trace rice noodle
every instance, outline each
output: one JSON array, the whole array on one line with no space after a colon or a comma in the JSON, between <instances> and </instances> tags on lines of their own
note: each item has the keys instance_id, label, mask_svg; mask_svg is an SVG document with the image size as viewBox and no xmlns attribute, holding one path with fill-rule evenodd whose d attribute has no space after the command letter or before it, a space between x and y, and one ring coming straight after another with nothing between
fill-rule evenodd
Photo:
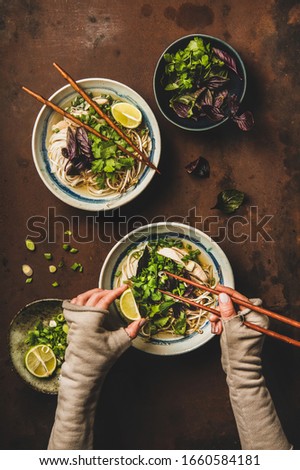
<instances>
[{"instance_id":1,"label":"rice noodle","mask_svg":"<svg viewBox=\"0 0 300 470\"><path fill-rule=\"evenodd\" d=\"M193 297L188 296L189 299L199 304L199 310L191 310L188 305L184 310L185 311L187 328L185 335L190 335L196 332L201 333L203 332L202 328L208 317L208 312L202 309L200 304L215 307L217 303L216 297L212 294L208 292L204 292L199 289L195 289L193 293ZM148 243L144 242L129 252L128 254L122 262L119 268L120 273L115 279L115 287L121 286L125 282L130 280L137 272L138 262L142 255ZM194 279L202 284L215 288L218 282L214 277L213 269L212 265L204 265L201 263L203 269L207 275L208 279L206 283L202 281L195 276L190 276ZM159 328L159 332L162 332L177 336L174 332L174 323L176 320L172 313L172 306L170 309L170 320L167 325ZM147 324L141 328L141 335L150 337L150 334L147 330ZM160 277L164 276L164 272L158 272L156 276ZM188 250L183 249L187 252L185 253L188 254ZM187 288L189 286L185 284Z\"/></svg>"},{"instance_id":2,"label":"rice noodle","mask_svg":"<svg viewBox=\"0 0 300 470\"><path fill-rule=\"evenodd\" d=\"M132 168L124 171L116 171L114 174L114 181L110 178L106 178L105 182L106 186L104 189L99 189L97 179L98 175L89 170L84 170L78 175L73 176L67 175L66 168L68 160L62 155L62 149L67 147L67 131L69 126L74 131L77 126L67 118L63 118L63 120L52 126L53 133L49 140L48 151L48 155L50 162L51 170L64 185L77 189L84 189L92 196L97 197L110 196L124 193L131 187L137 184L142 173L146 165L138 159L136 159ZM148 128L141 136L137 130L131 130L127 129L126 133L132 142L149 158L151 150L151 140ZM71 107L69 112L75 116L88 115L89 103L83 105ZM100 96L93 99L102 105L104 98ZM93 115L96 124L99 122L103 123L104 119L100 119ZM126 157L126 154L117 157Z\"/></svg>"}]
</instances>

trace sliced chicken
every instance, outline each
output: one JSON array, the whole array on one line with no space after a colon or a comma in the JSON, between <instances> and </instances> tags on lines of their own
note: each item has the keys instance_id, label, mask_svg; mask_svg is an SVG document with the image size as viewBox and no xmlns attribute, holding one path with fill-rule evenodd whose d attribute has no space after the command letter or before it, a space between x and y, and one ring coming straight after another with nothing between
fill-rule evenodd
<instances>
[{"instance_id":1,"label":"sliced chicken","mask_svg":"<svg viewBox=\"0 0 300 470\"><path fill-rule=\"evenodd\" d=\"M197 278L203 282L207 282L208 280L207 275L199 264L193 261L182 261L182 257L186 256L186 252L177 248L169 248L161 248L156 252L160 255L171 259L177 263L185 266L186 270L190 272L193 277Z\"/></svg>"}]
</instances>

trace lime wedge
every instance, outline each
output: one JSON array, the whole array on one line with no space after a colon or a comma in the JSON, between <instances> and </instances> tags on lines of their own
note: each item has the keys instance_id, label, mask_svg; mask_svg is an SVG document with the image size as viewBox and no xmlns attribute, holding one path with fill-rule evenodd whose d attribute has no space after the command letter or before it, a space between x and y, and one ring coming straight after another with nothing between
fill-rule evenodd
<instances>
[{"instance_id":1,"label":"lime wedge","mask_svg":"<svg viewBox=\"0 0 300 470\"><path fill-rule=\"evenodd\" d=\"M133 294L131 289L128 289L122 293L120 300L120 309L123 316L127 321L133 321L141 318L141 316Z\"/></svg>"},{"instance_id":2,"label":"lime wedge","mask_svg":"<svg viewBox=\"0 0 300 470\"><path fill-rule=\"evenodd\" d=\"M124 102L117 102L111 107L111 111L113 116L115 120L124 126L124 127L132 129L137 127L141 124L142 120L142 115L140 110L132 104Z\"/></svg>"},{"instance_id":3,"label":"lime wedge","mask_svg":"<svg viewBox=\"0 0 300 470\"><path fill-rule=\"evenodd\" d=\"M25 356L25 365L27 369L30 373L36 377L41 378L46 378L51 376L54 372L56 368L56 358L54 353L50 347L45 345L37 345L28 350Z\"/></svg>"}]
</instances>

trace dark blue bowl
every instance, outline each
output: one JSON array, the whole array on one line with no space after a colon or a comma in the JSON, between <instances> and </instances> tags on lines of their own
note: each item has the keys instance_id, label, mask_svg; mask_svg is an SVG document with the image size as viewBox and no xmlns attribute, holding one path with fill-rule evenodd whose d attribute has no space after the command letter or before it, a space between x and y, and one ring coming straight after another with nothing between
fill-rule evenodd
<instances>
[{"instance_id":1,"label":"dark blue bowl","mask_svg":"<svg viewBox=\"0 0 300 470\"><path fill-rule=\"evenodd\" d=\"M228 116L219 122L212 121L207 117L202 117L197 121L191 118L182 118L177 115L174 110L170 107L169 102L174 93L173 91L165 91L161 81L163 76L166 63L164 58L164 54L169 53L174 54L176 51L184 49L194 37L202 38L205 42L209 42L212 46L226 52L235 60L239 76L228 68L228 73L230 80L228 83L228 89L231 94L236 94L240 103L245 95L247 79L245 67L241 58L237 51L228 44L222 40L208 35L200 34L192 34L180 38L172 43L162 54L159 59L154 73L153 84L154 92L157 104L164 117L175 125L183 129L193 131L202 131L211 129L216 127L228 120Z\"/></svg>"}]
</instances>

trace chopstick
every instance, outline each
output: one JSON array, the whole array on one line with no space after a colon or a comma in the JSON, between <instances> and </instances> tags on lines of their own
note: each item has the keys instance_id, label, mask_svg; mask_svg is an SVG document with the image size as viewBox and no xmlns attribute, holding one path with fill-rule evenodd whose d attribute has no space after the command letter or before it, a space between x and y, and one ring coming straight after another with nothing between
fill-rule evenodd
<instances>
[{"instance_id":1,"label":"chopstick","mask_svg":"<svg viewBox=\"0 0 300 470\"><path fill-rule=\"evenodd\" d=\"M107 123L112 128L137 152L145 164L156 171L156 172L160 174L160 172L157 168L148 158L129 138L103 111L91 97L81 88L71 76L56 63L54 61L53 65L59 72L68 82L73 88L75 90L90 104L93 108Z\"/></svg>"},{"instance_id":2,"label":"chopstick","mask_svg":"<svg viewBox=\"0 0 300 470\"><path fill-rule=\"evenodd\" d=\"M237 304L266 315L277 320L295 327L300 328L300 322L286 317L271 311L262 307L253 305L252 303L238 298L231 294L230 296L233 302ZM300 347L300 341L295 340L285 335L280 334L271 330L268 330L247 321L242 322L248 327L252 329L295 346ZM163 271L169 276L198 288L212 293L218 296L220 292L210 287L201 284L195 281L174 274L167 271ZM221 317L220 312L210 307L202 305L184 297L181 297L161 290L161 292L182 302L184 302L202 309Z\"/></svg>"},{"instance_id":3,"label":"chopstick","mask_svg":"<svg viewBox=\"0 0 300 470\"><path fill-rule=\"evenodd\" d=\"M266 335L282 341L295 346L300 347L300 341L295 340L285 335L282 335L276 332L264 328L247 321L243 321L244 325L251 329L262 333ZM209 312L221 318L221 315L219 311L208 306L197 303L187 298L179 296L163 290L159 289L160 292L168 296L178 300L181 302L194 306L198 308ZM254 310L254 305L250 303L252 310ZM187 282L187 280L184 281Z\"/></svg>"},{"instance_id":4,"label":"chopstick","mask_svg":"<svg viewBox=\"0 0 300 470\"><path fill-rule=\"evenodd\" d=\"M297 321L271 311L260 306L256 306L251 303L244 300L238 298L233 295L229 295L234 303L238 304L257 312L267 315L267 316L277 320L295 327L300 329L300 322ZM210 292L214 294L219 295L220 292L215 289L211 288L212 287L205 286L199 283L171 273L166 271L164 271L167 275L172 277L178 280L194 286L200 289Z\"/></svg>"},{"instance_id":5,"label":"chopstick","mask_svg":"<svg viewBox=\"0 0 300 470\"><path fill-rule=\"evenodd\" d=\"M67 118L76 124L80 126L85 128L88 132L92 133L98 137L105 141L111 140L97 131L96 130L72 115L66 111L45 98L41 95L23 86L22 85L22 89L30 95L32 96L40 102L47 106L51 108L58 113ZM115 145L123 152L127 154L127 155L131 157L140 159L134 154L130 152L122 146L116 143ZM146 166L149 163L145 162Z\"/></svg>"}]
</instances>

